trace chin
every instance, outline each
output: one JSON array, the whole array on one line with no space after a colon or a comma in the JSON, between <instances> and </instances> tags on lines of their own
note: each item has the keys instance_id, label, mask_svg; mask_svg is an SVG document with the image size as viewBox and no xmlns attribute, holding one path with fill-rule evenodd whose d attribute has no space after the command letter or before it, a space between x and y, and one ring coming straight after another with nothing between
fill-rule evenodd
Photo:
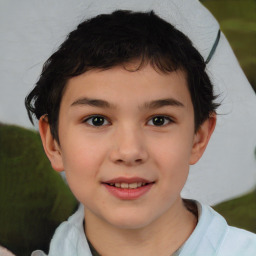
<instances>
[{"instance_id":1,"label":"chin","mask_svg":"<svg viewBox=\"0 0 256 256\"><path fill-rule=\"evenodd\" d=\"M125 214L121 214L117 215L117 214L111 216L111 217L112 218L107 221L113 226L120 229L128 229L126 230L133 229L131 230L137 229L141 229L149 225L154 220L153 216L149 216L149 214L143 214L138 212L130 213L127 214L127 211Z\"/></svg>"}]
</instances>

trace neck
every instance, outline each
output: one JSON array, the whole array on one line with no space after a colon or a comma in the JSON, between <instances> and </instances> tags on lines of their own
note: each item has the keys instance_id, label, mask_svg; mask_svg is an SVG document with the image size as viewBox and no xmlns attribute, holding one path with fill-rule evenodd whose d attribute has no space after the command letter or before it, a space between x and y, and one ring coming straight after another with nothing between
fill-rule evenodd
<instances>
[{"instance_id":1,"label":"neck","mask_svg":"<svg viewBox=\"0 0 256 256\"><path fill-rule=\"evenodd\" d=\"M160 218L145 227L137 229L124 229L116 227L94 216L89 210L85 209L85 220L86 224L85 228L87 237L96 250L103 256L130 255L136 256L143 255L156 255L161 256L170 255L180 248L189 237L193 231L197 223L197 217L189 211L184 205L181 198L179 198L173 207Z\"/></svg>"}]
</instances>

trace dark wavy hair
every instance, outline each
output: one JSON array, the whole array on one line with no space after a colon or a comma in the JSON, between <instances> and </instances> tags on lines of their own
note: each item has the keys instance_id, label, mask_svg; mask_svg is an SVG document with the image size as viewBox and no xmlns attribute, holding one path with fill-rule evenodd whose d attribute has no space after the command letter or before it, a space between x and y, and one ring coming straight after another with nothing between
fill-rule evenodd
<instances>
[{"instance_id":1,"label":"dark wavy hair","mask_svg":"<svg viewBox=\"0 0 256 256\"><path fill-rule=\"evenodd\" d=\"M215 98L211 81L205 71L206 65L201 55L193 46L191 42L183 33L176 29L172 25L155 15L153 11L145 13L118 10L110 14L102 14L83 22L73 31L68 35L66 39L59 48L45 63L40 77L34 88L25 99L25 105L30 119L33 124L33 115L38 119L43 115L47 114L53 137L59 142L58 131L58 120L60 104L67 81L71 78L93 69L107 69L119 65L124 66L132 61L138 61L139 63L137 70L148 64L152 66L157 72L166 73L172 72L179 69L185 72L190 93L194 109L195 131L199 128L202 123L217 109L218 104L214 103Z\"/></svg>"}]
</instances>

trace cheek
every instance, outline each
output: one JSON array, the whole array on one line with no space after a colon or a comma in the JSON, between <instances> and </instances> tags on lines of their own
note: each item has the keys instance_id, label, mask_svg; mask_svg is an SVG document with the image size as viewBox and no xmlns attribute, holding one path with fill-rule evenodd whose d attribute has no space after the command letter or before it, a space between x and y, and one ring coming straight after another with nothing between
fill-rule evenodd
<instances>
[{"instance_id":1,"label":"cheek","mask_svg":"<svg viewBox=\"0 0 256 256\"><path fill-rule=\"evenodd\" d=\"M89 141L91 140L75 139L71 140L66 140L65 145L63 145L62 156L66 177L66 178L71 190L79 201L83 201L83 196L87 195L91 196L93 192L93 185L97 180L98 174L103 160L104 150L102 147L96 146L96 144Z\"/></svg>"},{"instance_id":2,"label":"cheek","mask_svg":"<svg viewBox=\"0 0 256 256\"><path fill-rule=\"evenodd\" d=\"M176 136L167 136L159 141L158 142L159 147L155 147L153 150L154 160L159 170L159 174L163 181L170 186L178 188L178 187L182 188L187 178L189 169L189 164L191 151L192 147L191 138L183 138L185 137L180 135L176 134Z\"/></svg>"},{"instance_id":3,"label":"cheek","mask_svg":"<svg viewBox=\"0 0 256 256\"><path fill-rule=\"evenodd\" d=\"M178 134L173 134L175 135L165 136L159 140L155 144L160 146L151 146L152 151L155 156L155 158L158 162L161 166L161 164L167 167L174 167L174 166L182 168L185 166L189 166L189 162L191 154L192 148L192 141L191 137L187 136L187 138L183 136Z\"/></svg>"},{"instance_id":4,"label":"cheek","mask_svg":"<svg viewBox=\"0 0 256 256\"><path fill-rule=\"evenodd\" d=\"M99 155L99 151L98 149L96 153L96 149L87 144L88 145L82 145L82 143L80 140L79 144L74 145L70 143L68 149L66 148L63 152L62 156L63 158L63 162L65 169L66 172L74 173L87 174L93 172L94 167L96 164L97 158Z\"/></svg>"},{"instance_id":5,"label":"cheek","mask_svg":"<svg viewBox=\"0 0 256 256\"><path fill-rule=\"evenodd\" d=\"M86 171L92 171L95 165L99 164L100 160L104 154L105 148L100 136L91 135L86 133L81 127L74 129L68 129L71 130L65 134L69 135L64 137L64 141L62 149L63 157L63 161L65 169L71 169L68 171L77 171L81 170L82 172Z\"/></svg>"}]
</instances>

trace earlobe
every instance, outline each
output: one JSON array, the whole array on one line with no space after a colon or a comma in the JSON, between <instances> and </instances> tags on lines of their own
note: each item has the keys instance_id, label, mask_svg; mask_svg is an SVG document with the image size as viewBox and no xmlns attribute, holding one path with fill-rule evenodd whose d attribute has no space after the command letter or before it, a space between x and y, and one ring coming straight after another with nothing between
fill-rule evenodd
<instances>
[{"instance_id":1,"label":"earlobe","mask_svg":"<svg viewBox=\"0 0 256 256\"><path fill-rule=\"evenodd\" d=\"M45 115L40 118L39 123L39 129L40 135L45 152L47 156L51 163L53 169L59 172L64 170L62 158L61 151L60 147L56 140L57 139L54 139L51 133L47 115Z\"/></svg>"},{"instance_id":2,"label":"earlobe","mask_svg":"<svg viewBox=\"0 0 256 256\"><path fill-rule=\"evenodd\" d=\"M199 161L199 160L202 156L207 146L213 132L215 128L216 124L216 115L214 112L200 127L194 137L193 145L190 160L190 165L192 165Z\"/></svg>"}]
</instances>

